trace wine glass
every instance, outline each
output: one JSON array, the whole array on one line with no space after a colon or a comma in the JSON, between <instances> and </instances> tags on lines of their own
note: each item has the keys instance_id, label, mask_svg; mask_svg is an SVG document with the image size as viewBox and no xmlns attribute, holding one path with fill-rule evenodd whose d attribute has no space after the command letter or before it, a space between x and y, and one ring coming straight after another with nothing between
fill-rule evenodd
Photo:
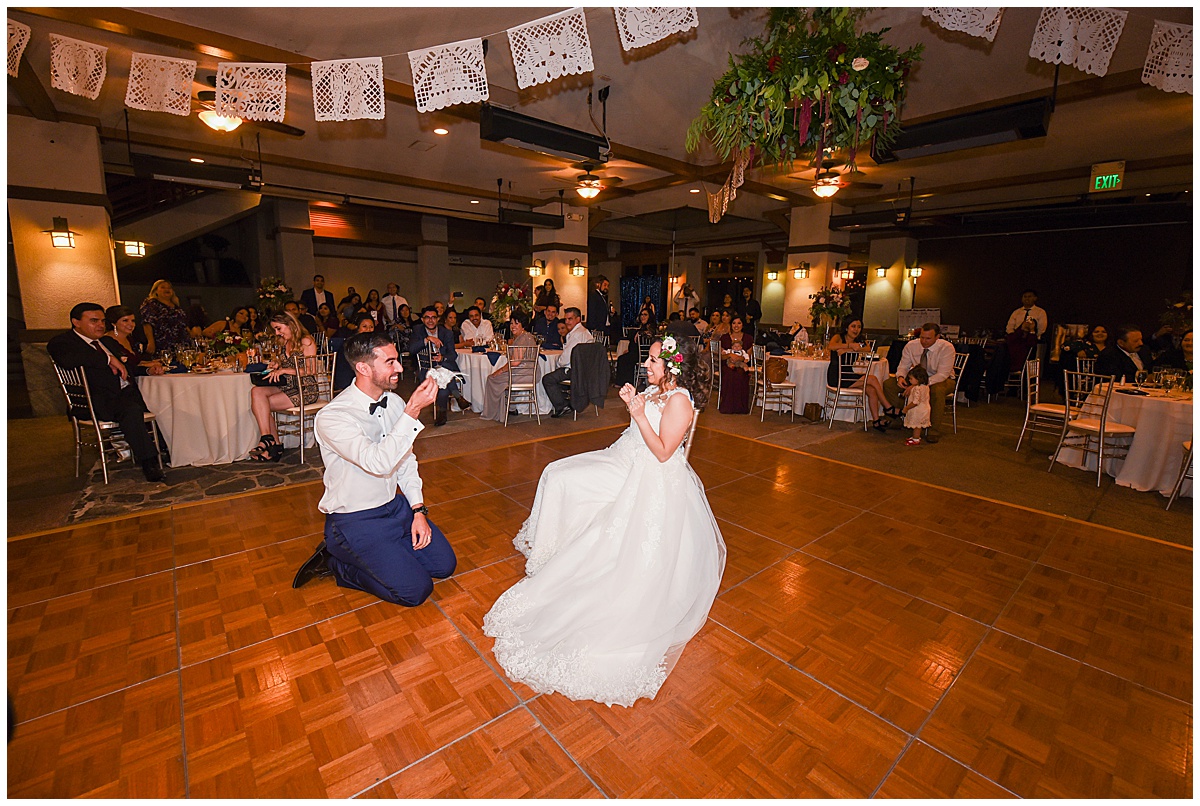
<instances>
[{"instance_id":1,"label":"wine glass","mask_svg":"<svg viewBox=\"0 0 1200 806\"><path fill-rule=\"evenodd\" d=\"M174 355L171 350L161 350L158 355L160 362L164 369L164 371L169 371L173 368L174 362Z\"/></svg>"},{"instance_id":2,"label":"wine glass","mask_svg":"<svg viewBox=\"0 0 1200 806\"><path fill-rule=\"evenodd\" d=\"M1141 389L1146 382L1149 374L1145 370L1135 371L1134 381L1137 388Z\"/></svg>"}]
</instances>

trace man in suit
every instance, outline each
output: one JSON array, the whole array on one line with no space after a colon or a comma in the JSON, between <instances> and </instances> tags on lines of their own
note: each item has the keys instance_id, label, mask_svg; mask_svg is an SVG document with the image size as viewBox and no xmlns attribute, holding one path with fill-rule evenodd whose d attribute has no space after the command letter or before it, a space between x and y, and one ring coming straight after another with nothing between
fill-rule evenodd
<instances>
[{"instance_id":1,"label":"man in suit","mask_svg":"<svg viewBox=\"0 0 1200 806\"><path fill-rule=\"evenodd\" d=\"M439 316L436 306L430 305L422 309L421 314L422 323L414 327L408 350L415 355L431 345L434 349L433 364L460 373L453 334L449 329L438 324ZM450 395L454 394L459 405L464 410L470 410L471 404L461 395L461 381L455 380L444 389L439 389L436 400L435 427L446 424ZM422 371L418 373L417 382L425 380L426 372Z\"/></svg>"},{"instance_id":2,"label":"man in suit","mask_svg":"<svg viewBox=\"0 0 1200 806\"><path fill-rule=\"evenodd\" d=\"M558 324L558 309L556 305L551 304L546 306L542 314L537 316L532 326L533 333L542 337L543 341L541 345L543 349L552 350L560 350L563 346L563 340L559 333Z\"/></svg>"},{"instance_id":3,"label":"man in suit","mask_svg":"<svg viewBox=\"0 0 1200 806\"><path fill-rule=\"evenodd\" d=\"M610 286L608 278L603 275L597 275L593 280L593 291L588 294L586 328L593 331L599 330L608 334L610 343L616 344L621 336L620 324L616 316L615 310L608 298L608 293ZM569 329L573 329L574 325L569 325Z\"/></svg>"},{"instance_id":4,"label":"man in suit","mask_svg":"<svg viewBox=\"0 0 1200 806\"><path fill-rule=\"evenodd\" d=\"M1126 325L1117 330L1117 344L1102 351L1096 362L1095 371L1097 375L1114 375L1117 382L1133 382L1137 372L1147 370L1151 364L1150 356L1143 344L1143 336L1139 327L1132 325Z\"/></svg>"},{"instance_id":5,"label":"man in suit","mask_svg":"<svg viewBox=\"0 0 1200 806\"><path fill-rule=\"evenodd\" d=\"M306 289L301 293L300 302L304 304L308 313L315 314L318 310L320 304L328 304L331 310L335 309L333 298L330 292L325 291L325 280L322 274L314 275L312 288Z\"/></svg>"},{"instance_id":6,"label":"man in suit","mask_svg":"<svg viewBox=\"0 0 1200 806\"><path fill-rule=\"evenodd\" d=\"M165 480L164 474L158 464L158 451L146 427L143 415L146 409L137 386L129 376L125 365L110 353L99 340L106 330L104 309L96 303L79 303L70 312L71 330L54 337L47 345L48 354L58 366L65 368L82 368L87 381L96 415L103 420L117 422L147 480L154 482ZM86 411L75 411L76 416L89 417Z\"/></svg>"}]
</instances>

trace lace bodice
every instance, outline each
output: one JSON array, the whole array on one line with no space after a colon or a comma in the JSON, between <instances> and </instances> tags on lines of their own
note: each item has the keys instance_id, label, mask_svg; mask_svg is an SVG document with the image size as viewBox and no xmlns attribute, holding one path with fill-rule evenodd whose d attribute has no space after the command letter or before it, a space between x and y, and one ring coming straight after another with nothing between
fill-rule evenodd
<instances>
[{"instance_id":1,"label":"lace bodice","mask_svg":"<svg viewBox=\"0 0 1200 806\"><path fill-rule=\"evenodd\" d=\"M678 387L665 393L655 402L651 398L658 390L658 386L650 385L640 395L646 399L645 413L653 431L657 434L661 434L661 420L668 398L681 393L691 402L691 394L685 389ZM649 451L637 424L631 420L630 424L617 441L609 448L632 458L637 451ZM681 456L685 447L681 444L671 459Z\"/></svg>"}]
</instances>

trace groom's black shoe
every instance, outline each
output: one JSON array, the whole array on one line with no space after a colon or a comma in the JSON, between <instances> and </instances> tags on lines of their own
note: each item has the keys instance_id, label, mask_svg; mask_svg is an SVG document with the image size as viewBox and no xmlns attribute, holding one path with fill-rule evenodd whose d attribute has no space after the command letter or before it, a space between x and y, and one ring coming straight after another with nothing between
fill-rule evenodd
<instances>
[{"instance_id":1,"label":"groom's black shoe","mask_svg":"<svg viewBox=\"0 0 1200 806\"><path fill-rule=\"evenodd\" d=\"M293 588L299 588L315 578L331 576L333 572L328 565L329 554L325 541L321 541L313 555L304 562L298 571L293 581Z\"/></svg>"}]
</instances>

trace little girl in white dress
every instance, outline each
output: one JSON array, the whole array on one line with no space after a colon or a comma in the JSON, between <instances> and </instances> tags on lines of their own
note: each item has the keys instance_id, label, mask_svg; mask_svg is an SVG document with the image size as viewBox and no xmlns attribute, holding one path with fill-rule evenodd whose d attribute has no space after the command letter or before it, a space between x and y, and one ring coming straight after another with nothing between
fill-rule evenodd
<instances>
[{"instance_id":1,"label":"little girl in white dress","mask_svg":"<svg viewBox=\"0 0 1200 806\"><path fill-rule=\"evenodd\" d=\"M921 445L921 431L930 427L930 388L928 384L928 372L923 366L915 365L906 376L907 387L905 392L906 404L903 411L905 416L904 426L913 429L912 436L906 440L905 445L910 446Z\"/></svg>"}]
</instances>

